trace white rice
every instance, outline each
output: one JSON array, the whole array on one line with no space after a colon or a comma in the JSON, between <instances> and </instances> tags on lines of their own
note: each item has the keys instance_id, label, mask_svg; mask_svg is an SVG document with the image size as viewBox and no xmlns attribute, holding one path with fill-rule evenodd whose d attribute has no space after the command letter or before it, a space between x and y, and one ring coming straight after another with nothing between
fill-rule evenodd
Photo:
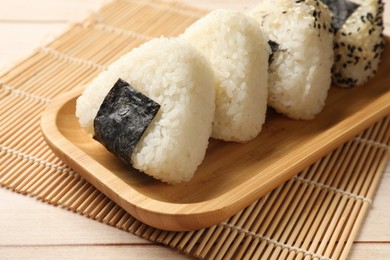
<instances>
[{"instance_id":1,"label":"white rice","mask_svg":"<svg viewBox=\"0 0 390 260\"><path fill-rule=\"evenodd\" d=\"M271 40L279 44L279 49L273 56L273 60L270 65L268 104L280 112L294 119L311 119L323 109L331 82L331 69L333 62L333 34L331 30L331 17L328 9L318 0L304 0L299 2L290 0L262 0L259 5L248 13L258 21L261 28ZM317 15L320 11L321 15Z\"/></svg>"},{"instance_id":2,"label":"white rice","mask_svg":"<svg viewBox=\"0 0 390 260\"><path fill-rule=\"evenodd\" d=\"M216 80L215 84L216 92L216 111L213 126L212 137L228 141L244 142L255 138L260 132L265 119L267 105L268 61L270 50L267 40L263 35L256 21L240 12L224 10L217 10L210 13L190 26L180 37L192 44L208 58L213 68Z\"/></svg>"},{"instance_id":3,"label":"white rice","mask_svg":"<svg viewBox=\"0 0 390 260\"><path fill-rule=\"evenodd\" d=\"M213 72L207 60L194 48L182 40L176 39L159 38L152 40L133 50L112 64L91 83L77 101L76 115L79 117L80 123L89 133L94 134L93 122L99 108L108 92L119 78L125 80L138 90L161 105L160 110L139 141L131 157L133 167L165 182L176 183L190 180L204 157L211 131L215 108L215 94Z\"/></svg>"}]
</instances>

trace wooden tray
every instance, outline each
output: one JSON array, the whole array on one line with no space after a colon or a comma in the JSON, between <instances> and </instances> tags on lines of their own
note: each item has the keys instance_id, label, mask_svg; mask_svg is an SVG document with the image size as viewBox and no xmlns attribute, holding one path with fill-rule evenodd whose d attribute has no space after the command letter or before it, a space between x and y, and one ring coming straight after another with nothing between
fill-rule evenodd
<instances>
[{"instance_id":1,"label":"wooden tray","mask_svg":"<svg viewBox=\"0 0 390 260\"><path fill-rule=\"evenodd\" d=\"M75 113L75 101L82 91L80 88L54 99L48 106L42 116L41 126L46 142L61 159L102 192L136 218L147 224L160 229L180 231L197 229L213 225L225 220L304 169L383 117L390 114L390 75L387 70L390 66L390 53L387 45L378 75L364 86L347 89L332 87L325 108L313 121L294 121L269 110L264 128L256 139L245 144L238 144L211 140L204 160L192 180L188 183L177 185L168 185L160 182L125 165L108 152L79 126Z\"/></svg>"}]
</instances>

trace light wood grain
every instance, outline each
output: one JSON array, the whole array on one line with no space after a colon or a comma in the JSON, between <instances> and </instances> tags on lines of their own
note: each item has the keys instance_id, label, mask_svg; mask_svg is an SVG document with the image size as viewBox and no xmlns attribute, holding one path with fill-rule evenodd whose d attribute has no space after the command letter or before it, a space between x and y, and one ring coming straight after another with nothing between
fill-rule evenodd
<instances>
[{"instance_id":1,"label":"light wood grain","mask_svg":"<svg viewBox=\"0 0 390 260\"><path fill-rule=\"evenodd\" d=\"M181 254L164 246L152 244L146 240L123 231L78 215L66 210L56 207L46 205L30 197L23 196L4 189L0 189L0 220L2 232L0 232L0 253L1 259L114 259L184 259L188 258Z\"/></svg>"},{"instance_id":2,"label":"light wood grain","mask_svg":"<svg viewBox=\"0 0 390 260\"><path fill-rule=\"evenodd\" d=\"M0 234L1 247L16 247L22 245L28 246L32 245L41 246L48 245L53 246L66 244L89 245L122 244L151 244L151 243L136 236L130 235L128 233L78 215L64 209L44 204L33 198L20 195L5 189L0 189L0 195L1 199L0 208L0 218L2 231Z\"/></svg>"},{"instance_id":3,"label":"light wood grain","mask_svg":"<svg viewBox=\"0 0 390 260\"><path fill-rule=\"evenodd\" d=\"M365 260L369 259L378 260L388 260L390 255L390 249L389 251L390 243L388 242L381 243L369 242L356 242L353 247L349 256L349 259L358 260Z\"/></svg>"},{"instance_id":4,"label":"light wood grain","mask_svg":"<svg viewBox=\"0 0 390 260\"><path fill-rule=\"evenodd\" d=\"M15 23L40 23L44 24L57 23L66 23L78 21L98 10L107 0L71 0L65 1L59 0L55 1L47 0L35 0L31 2L27 2L22 0L17 0L11 1L1 0L0 3L1 8L0 11L0 22Z\"/></svg>"},{"instance_id":5,"label":"light wood grain","mask_svg":"<svg viewBox=\"0 0 390 260\"><path fill-rule=\"evenodd\" d=\"M0 254L3 259L18 259L25 257L32 259L48 259L53 258L53 251L44 248L34 249L35 240L43 239L43 244L55 238L59 245L56 249L62 252L61 247L71 251L70 256L78 257L84 259L91 259L99 256L96 252L96 246L87 244L83 247L76 247L77 244L92 241L98 237L108 239L104 243L115 249L109 251L107 258L125 259L137 257L142 259L155 257L157 251L160 257L167 256L167 258L177 256L176 252L169 254L173 250L160 251L161 246L142 248L131 244L127 245L118 245L109 241L118 241L117 233L123 234L123 236L137 239L137 237L85 218L64 210L43 204L35 200L0 188L0 206L4 206L0 214L0 225L2 229L0 233ZM20 0L10 1L0 0L0 13L5 6L9 8L0 15L0 30L2 37L0 44L0 65L4 67L10 67L17 61L24 57L51 36L60 34L64 28L74 18L73 13L81 14L76 20L82 19L84 15L89 14L97 2L103 2L97 0L89 7L90 1L78 1L60 0L52 1L48 4L38 0L24 1ZM390 255L390 228L387 224L390 214L390 204L388 203L390 182L390 164L388 164L385 174L381 181L372 206L366 219L359 237L357 238L358 243L353 246L349 259L388 259ZM193 5L209 8L224 7L225 2L229 7L241 9L243 5L251 6L254 1L238 1L234 0L226 1L218 0L208 1L204 0L196 1L181 0ZM390 2L386 0L385 31L390 36L390 17L389 10ZM17 249L1 246L7 243L10 236L18 245ZM21 30L24 37L22 39L11 36L15 30ZM85 6L84 13L70 11L76 6L70 2L77 2L77 11L82 11ZM85 232L84 236L79 234L88 229L95 230L96 232ZM3 228L11 224L14 229L7 229L3 232ZM38 33L46 27L48 33ZM20 243L24 238L31 238L31 240ZM31 224L31 216L35 216L35 220ZM42 3L50 8L41 8ZM139 243L144 244L145 240L139 239ZM17 216L18 222L11 221ZM23 5L23 9L15 8ZM30 21L26 21L25 17L29 17ZM179 254L178 258L186 258ZM26 26L29 30L22 30ZM26 203L20 203L26 199ZM39 221L43 218L47 221ZM74 232L80 228L80 232ZM60 227L61 233L57 232ZM80 224L69 224L75 222ZM58 22L63 20L67 22Z\"/></svg>"},{"instance_id":6,"label":"light wood grain","mask_svg":"<svg viewBox=\"0 0 390 260\"><path fill-rule=\"evenodd\" d=\"M121 260L136 259L134 260L148 259L152 260L159 259L170 259L174 260L179 259L193 259L186 256L182 253L170 250L162 245L133 245L127 244L119 245L115 244L103 245L76 245L68 244L70 245L36 246L37 245L25 246L22 245L18 246L0 247L0 254L3 259L67 259L71 260L78 259L89 260L87 259L96 260L103 260L112 259Z\"/></svg>"}]
</instances>

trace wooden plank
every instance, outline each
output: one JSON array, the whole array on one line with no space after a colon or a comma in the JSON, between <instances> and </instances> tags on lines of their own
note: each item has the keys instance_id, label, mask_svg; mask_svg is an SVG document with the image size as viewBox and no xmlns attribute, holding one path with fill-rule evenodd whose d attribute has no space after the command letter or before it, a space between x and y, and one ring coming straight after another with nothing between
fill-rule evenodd
<instances>
[{"instance_id":1,"label":"wooden plank","mask_svg":"<svg viewBox=\"0 0 390 260\"><path fill-rule=\"evenodd\" d=\"M129 244L117 245L113 244L95 245L74 245L69 245L39 246L33 245L27 246L23 245L9 246L0 246L0 254L2 259L70 259L97 260L101 259L104 260L109 259L124 260L133 259L131 260L144 259L167 259L171 260L188 259L193 259L181 253L161 245L133 245Z\"/></svg>"},{"instance_id":2,"label":"wooden plank","mask_svg":"<svg viewBox=\"0 0 390 260\"><path fill-rule=\"evenodd\" d=\"M10 1L4 0L0 0L0 23L5 21L18 23L23 22L41 23L64 22L79 20L99 9L99 7L107 0L85 0L81 1L75 0L58 0L54 1L48 0L35 0L31 1L17 0Z\"/></svg>"},{"instance_id":3,"label":"wooden plank","mask_svg":"<svg viewBox=\"0 0 390 260\"><path fill-rule=\"evenodd\" d=\"M49 42L64 31L68 27L68 23L24 23L4 22L0 22L0 31L1 35L5 35L0 42L0 72L9 69L20 60L28 56L36 48Z\"/></svg>"},{"instance_id":4,"label":"wooden plank","mask_svg":"<svg viewBox=\"0 0 390 260\"><path fill-rule=\"evenodd\" d=\"M374 243L376 242L368 243L364 243L356 242L358 243L354 243L349 255L349 259L354 260L365 260L369 259L382 260L388 260L390 255L390 244L389 242L383 243Z\"/></svg>"},{"instance_id":5,"label":"wooden plank","mask_svg":"<svg viewBox=\"0 0 390 260\"><path fill-rule=\"evenodd\" d=\"M1 187L0 192L0 224L2 231L0 234L0 246L5 246L22 245L26 246L39 245L56 245L60 244L65 245L72 244L76 245L107 244L149 244L149 242L136 236L130 234L122 230L114 228L106 224L91 220L64 209L45 204L33 198L14 193Z\"/></svg>"}]
</instances>

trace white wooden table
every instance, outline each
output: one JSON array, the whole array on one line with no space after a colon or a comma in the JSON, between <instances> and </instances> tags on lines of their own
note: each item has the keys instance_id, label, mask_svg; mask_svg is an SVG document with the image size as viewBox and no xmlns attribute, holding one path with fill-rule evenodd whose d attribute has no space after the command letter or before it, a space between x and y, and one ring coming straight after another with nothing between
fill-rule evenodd
<instances>
[{"instance_id":1,"label":"white wooden table","mask_svg":"<svg viewBox=\"0 0 390 260\"><path fill-rule=\"evenodd\" d=\"M136 236L78 215L60 208L45 204L33 198L17 194L4 188L0 188L0 259L148 259L186 259L186 256L166 247L149 242ZM24 58L35 48L51 40L55 36L61 34L71 21L79 21L89 14L98 9L105 0L16 0L10 1L0 0L0 72L9 68L19 60ZM375 198L359 236L353 246L349 259L390 259L390 164L388 164ZM197 1L181 0L190 4L209 9L220 8L231 8L240 9L253 6L259 1L255 0L240 1L236 0L201 0ZM390 4L390 0L384 0L389 4L386 8L385 15L385 34L390 35Z\"/></svg>"}]
</instances>

